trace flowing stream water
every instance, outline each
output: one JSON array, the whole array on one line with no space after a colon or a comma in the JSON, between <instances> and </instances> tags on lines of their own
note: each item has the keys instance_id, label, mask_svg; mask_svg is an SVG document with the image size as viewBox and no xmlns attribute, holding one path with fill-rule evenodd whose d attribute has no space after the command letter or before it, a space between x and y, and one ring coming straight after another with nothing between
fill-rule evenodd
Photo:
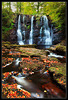
<instances>
[{"instance_id":1,"label":"flowing stream water","mask_svg":"<svg viewBox=\"0 0 68 100\"><path fill-rule=\"evenodd\" d=\"M24 73L19 72L19 75L17 76L16 77L13 73L11 77L15 79L18 84L17 88L18 87L20 89L24 89L30 92L31 94L31 98L64 98L65 97L65 93L59 86L55 84L51 78L51 77L50 73L49 73L45 71L46 72L41 72L41 70L37 70L39 71L32 73L34 74L30 74L26 73L29 75L25 75ZM12 69L16 69L14 70L19 71L19 69L18 69L20 65L19 63L21 62L21 58L17 58L17 59L12 62L13 63L6 64L6 67L3 68L4 71L4 68L6 72L6 68L8 72L10 70L11 72L15 71ZM53 56L57 57L61 57L63 60L63 56L57 55L59 56L55 56L55 54L53 54ZM8 81L9 79L8 83L10 81L11 83L10 79L11 80L8 76ZM46 88L42 89L42 84L44 88L44 86L45 84L45 87ZM50 55L52 55L52 54L51 52Z\"/></svg>"},{"instance_id":2,"label":"flowing stream water","mask_svg":"<svg viewBox=\"0 0 68 100\"><path fill-rule=\"evenodd\" d=\"M24 36L24 43L25 41L25 28L24 28L22 33ZM25 27L25 15L23 15L23 24Z\"/></svg>"}]
</instances>

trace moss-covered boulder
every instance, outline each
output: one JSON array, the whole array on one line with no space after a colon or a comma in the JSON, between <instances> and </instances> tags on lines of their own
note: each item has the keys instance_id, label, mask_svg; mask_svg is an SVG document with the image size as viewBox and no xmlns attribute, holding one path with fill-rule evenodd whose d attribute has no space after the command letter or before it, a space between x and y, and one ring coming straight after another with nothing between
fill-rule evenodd
<instances>
[{"instance_id":1,"label":"moss-covered boulder","mask_svg":"<svg viewBox=\"0 0 68 100\"><path fill-rule=\"evenodd\" d=\"M52 72L54 72L53 75L54 79L60 84L63 84L66 88L66 63L62 63L58 62L59 63L55 63L51 64L50 68L48 69Z\"/></svg>"},{"instance_id":2,"label":"moss-covered boulder","mask_svg":"<svg viewBox=\"0 0 68 100\"><path fill-rule=\"evenodd\" d=\"M56 47L56 51L58 54L65 55L66 53L66 46L57 45Z\"/></svg>"}]
</instances>

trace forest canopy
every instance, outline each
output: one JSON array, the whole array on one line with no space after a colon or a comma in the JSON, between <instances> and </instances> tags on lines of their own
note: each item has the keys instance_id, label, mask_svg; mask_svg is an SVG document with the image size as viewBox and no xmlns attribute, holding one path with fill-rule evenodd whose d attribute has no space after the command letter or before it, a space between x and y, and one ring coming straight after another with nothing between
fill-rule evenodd
<instances>
[{"instance_id":1,"label":"forest canopy","mask_svg":"<svg viewBox=\"0 0 68 100\"><path fill-rule=\"evenodd\" d=\"M49 15L53 23L58 30L65 32L66 22L66 2L2 2L2 34L3 34L5 35L2 35L3 40L5 37L6 39L5 34L6 34L10 34L6 32L13 28L13 24L14 25L13 23L15 17L17 17L13 15L15 14L19 14L30 15L35 15L40 16L45 15Z\"/></svg>"}]
</instances>

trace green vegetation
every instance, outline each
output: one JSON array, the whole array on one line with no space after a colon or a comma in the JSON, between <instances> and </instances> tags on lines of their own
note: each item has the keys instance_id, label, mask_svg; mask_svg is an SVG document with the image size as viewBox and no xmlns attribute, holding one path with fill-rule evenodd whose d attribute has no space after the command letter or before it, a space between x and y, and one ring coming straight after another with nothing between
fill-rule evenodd
<instances>
[{"instance_id":1,"label":"green vegetation","mask_svg":"<svg viewBox=\"0 0 68 100\"><path fill-rule=\"evenodd\" d=\"M2 39L7 41L8 37L9 39L10 30L13 29L14 22L13 24L14 19L14 15L12 11L9 12L6 8L2 10Z\"/></svg>"},{"instance_id":2,"label":"green vegetation","mask_svg":"<svg viewBox=\"0 0 68 100\"><path fill-rule=\"evenodd\" d=\"M54 75L54 79L56 79L58 83L61 83L60 81L61 79L63 84L64 82L65 88L66 86L66 63L59 63L61 62L58 63L54 64L56 63L51 64L50 68L48 69L52 72L54 72L53 77Z\"/></svg>"},{"instance_id":3,"label":"green vegetation","mask_svg":"<svg viewBox=\"0 0 68 100\"><path fill-rule=\"evenodd\" d=\"M44 10L46 13L47 16L48 14L51 18L53 23L54 21L56 28L58 28L60 30L64 30L65 28L66 16L65 18L66 14L66 3L64 2L47 2L43 5L46 5L44 7L45 9Z\"/></svg>"},{"instance_id":4,"label":"green vegetation","mask_svg":"<svg viewBox=\"0 0 68 100\"><path fill-rule=\"evenodd\" d=\"M59 30L57 31L61 31L65 32L65 30L66 24L65 26L66 22L66 2L12 2L14 3L8 2L2 2L2 38L3 40L7 40L7 39L9 36L9 30L13 28L14 23L13 22L15 17L16 19L16 14L32 15L40 16L44 15L48 15L49 17L52 21L53 25L55 25L55 27ZM13 4L14 8L13 10L16 9L14 13L12 10L12 8L11 4L12 6ZM26 27L29 29L30 27L31 26Z\"/></svg>"},{"instance_id":5,"label":"green vegetation","mask_svg":"<svg viewBox=\"0 0 68 100\"><path fill-rule=\"evenodd\" d=\"M53 63L50 67L49 70L54 71L55 71L56 74L60 73L61 74L65 76L66 76L66 63L61 63L63 64L57 63L58 64Z\"/></svg>"},{"instance_id":6,"label":"green vegetation","mask_svg":"<svg viewBox=\"0 0 68 100\"><path fill-rule=\"evenodd\" d=\"M29 25L28 24L27 29L30 29L31 26Z\"/></svg>"},{"instance_id":7,"label":"green vegetation","mask_svg":"<svg viewBox=\"0 0 68 100\"><path fill-rule=\"evenodd\" d=\"M66 52L66 46L57 45L56 47L56 51L57 50L61 52Z\"/></svg>"}]
</instances>

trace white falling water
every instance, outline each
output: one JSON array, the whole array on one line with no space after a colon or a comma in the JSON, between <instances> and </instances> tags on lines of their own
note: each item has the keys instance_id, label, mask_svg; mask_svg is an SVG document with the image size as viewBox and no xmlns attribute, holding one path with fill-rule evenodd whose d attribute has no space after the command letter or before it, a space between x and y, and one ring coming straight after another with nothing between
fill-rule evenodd
<instances>
[{"instance_id":1,"label":"white falling water","mask_svg":"<svg viewBox=\"0 0 68 100\"><path fill-rule=\"evenodd\" d=\"M40 38L42 33L42 28L41 26L40 33Z\"/></svg>"},{"instance_id":2,"label":"white falling water","mask_svg":"<svg viewBox=\"0 0 68 100\"><path fill-rule=\"evenodd\" d=\"M41 37L42 31L42 27L41 25L40 33L40 37ZM42 16L41 18L41 24L42 22Z\"/></svg>"},{"instance_id":3,"label":"white falling water","mask_svg":"<svg viewBox=\"0 0 68 100\"><path fill-rule=\"evenodd\" d=\"M50 29L48 25L48 20L46 16L43 16L44 26L43 25L44 29L44 38L43 39L45 43L43 44L46 45L52 45L52 37L50 35Z\"/></svg>"},{"instance_id":4,"label":"white falling water","mask_svg":"<svg viewBox=\"0 0 68 100\"><path fill-rule=\"evenodd\" d=\"M40 31L40 35L39 39L40 39L38 42L39 45L42 41L42 31L43 27L41 26ZM41 23L42 25L42 16L41 18Z\"/></svg>"},{"instance_id":5,"label":"white falling water","mask_svg":"<svg viewBox=\"0 0 68 100\"><path fill-rule=\"evenodd\" d=\"M23 43L22 38L21 27L20 16L19 14L18 22L18 26L17 33L18 41L19 45L24 45L24 41Z\"/></svg>"},{"instance_id":6,"label":"white falling water","mask_svg":"<svg viewBox=\"0 0 68 100\"><path fill-rule=\"evenodd\" d=\"M34 16L32 16L31 19L31 29L30 33L29 44L33 44L33 24Z\"/></svg>"},{"instance_id":7,"label":"white falling water","mask_svg":"<svg viewBox=\"0 0 68 100\"><path fill-rule=\"evenodd\" d=\"M25 25L25 21L24 23L25 19L25 15L23 15L23 25ZM22 33L23 33L24 37L24 43L25 41L25 28Z\"/></svg>"}]
</instances>

